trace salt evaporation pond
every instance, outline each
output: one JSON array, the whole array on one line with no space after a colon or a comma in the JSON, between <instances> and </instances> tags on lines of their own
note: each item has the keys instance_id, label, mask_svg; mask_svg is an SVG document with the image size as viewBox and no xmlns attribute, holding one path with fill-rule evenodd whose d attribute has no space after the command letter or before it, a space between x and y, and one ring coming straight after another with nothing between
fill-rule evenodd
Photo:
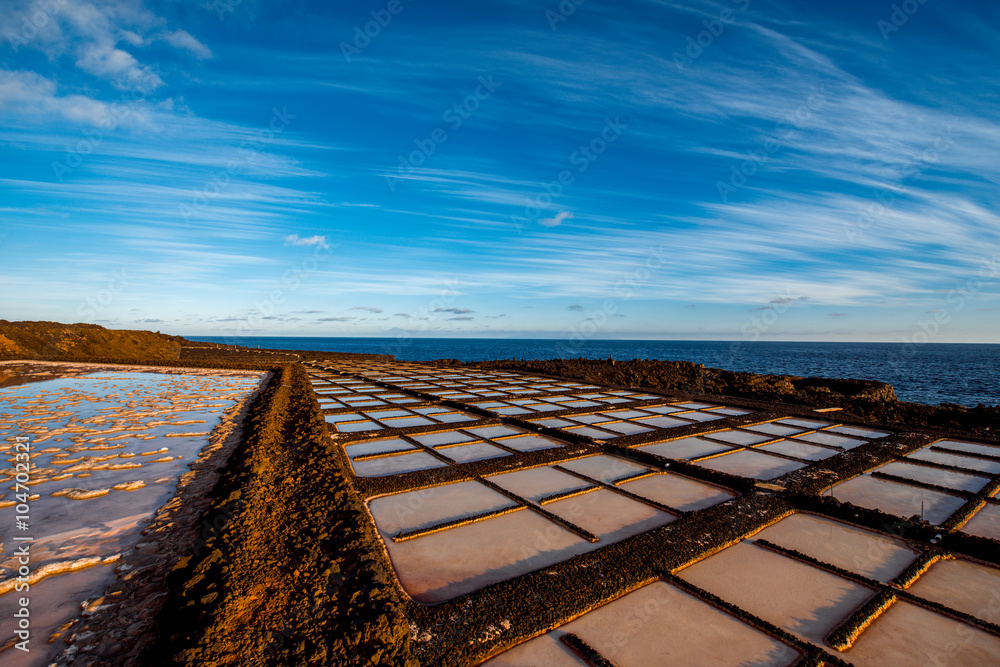
<instances>
[{"instance_id":1,"label":"salt evaporation pond","mask_svg":"<svg viewBox=\"0 0 1000 667\"><path fill-rule=\"evenodd\" d=\"M902 517L919 516L933 523L940 524L966 503L964 498L928 489L876 478L867 473L836 485L830 491L837 499L861 506L880 510L887 513Z\"/></svg>"},{"instance_id":2,"label":"salt evaporation pond","mask_svg":"<svg viewBox=\"0 0 1000 667\"><path fill-rule=\"evenodd\" d=\"M764 539L781 547L802 553L814 558L886 583L896 576L917 557L917 553L900 540L879 534L872 531L822 517L808 514L794 514L764 529L756 535L756 539Z\"/></svg>"},{"instance_id":3,"label":"salt evaporation pond","mask_svg":"<svg viewBox=\"0 0 1000 667\"><path fill-rule=\"evenodd\" d=\"M762 667L790 665L798 659L799 653L793 648L665 582L656 582L628 594L551 631L508 650L485 663L494 667L535 665L581 667L592 663L582 661L564 642L565 635L574 634L614 664L626 667L653 667L661 665L754 665Z\"/></svg>"},{"instance_id":4,"label":"salt evaporation pond","mask_svg":"<svg viewBox=\"0 0 1000 667\"><path fill-rule=\"evenodd\" d=\"M856 665L873 667L890 664L909 665L994 665L1000 652L1000 638L910 602L900 600L879 616L859 637L853 647L843 654L844 659Z\"/></svg>"},{"instance_id":5,"label":"salt evaporation pond","mask_svg":"<svg viewBox=\"0 0 1000 667\"><path fill-rule=\"evenodd\" d=\"M681 578L807 640L822 644L826 635L876 592L844 578L766 550L745 540L729 547L679 572Z\"/></svg>"},{"instance_id":6,"label":"salt evaporation pond","mask_svg":"<svg viewBox=\"0 0 1000 667\"><path fill-rule=\"evenodd\" d=\"M0 656L5 665L45 665L61 646L45 644L54 630L80 613L80 602L100 594L115 578L115 562L138 542L142 530L157 509L173 496L179 478L197 457L226 411L260 383L261 373L188 370L181 372L97 372L78 377L57 379L0 390L0 450L7 454L0 497L0 534L4 539L0 556L0 614L10 619L21 596L29 597L32 637L30 654L10 648L14 627L6 624ZM14 444L17 437L30 437L29 530L17 530ZM30 591L15 592L18 563L14 554L16 537L32 536Z\"/></svg>"},{"instance_id":7,"label":"salt evaporation pond","mask_svg":"<svg viewBox=\"0 0 1000 667\"><path fill-rule=\"evenodd\" d=\"M413 600L426 604L438 603L602 547L673 522L678 517L640 500L644 499L686 512L706 508L736 497L730 491L672 473L659 473L617 457L596 455L545 466L494 475L482 482L467 481L374 498L368 506L402 587ZM549 518L561 519L584 534L577 534ZM514 501L495 487L524 500ZM583 539L589 533L595 541Z\"/></svg>"}]
</instances>

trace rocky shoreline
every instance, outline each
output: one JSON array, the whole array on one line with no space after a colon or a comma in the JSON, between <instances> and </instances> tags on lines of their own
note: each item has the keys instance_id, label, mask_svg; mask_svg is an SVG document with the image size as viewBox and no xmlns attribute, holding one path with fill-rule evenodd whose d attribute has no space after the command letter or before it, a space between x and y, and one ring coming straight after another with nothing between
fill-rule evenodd
<instances>
[{"instance_id":1,"label":"rocky shoreline","mask_svg":"<svg viewBox=\"0 0 1000 667\"><path fill-rule=\"evenodd\" d=\"M505 360L465 363L452 360L433 362L439 365L472 368L513 370L607 385L636 387L648 390L667 390L687 392L693 395L727 396L821 408L841 408L845 414L866 421L950 430L969 436L996 438L1000 422L1000 404L981 404L973 408L952 404L933 406L899 401L892 386L881 382L852 379L808 378L785 375L762 375L711 368L685 361L638 360L613 362L605 360L565 359L561 360Z\"/></svg>"}]
</instances>

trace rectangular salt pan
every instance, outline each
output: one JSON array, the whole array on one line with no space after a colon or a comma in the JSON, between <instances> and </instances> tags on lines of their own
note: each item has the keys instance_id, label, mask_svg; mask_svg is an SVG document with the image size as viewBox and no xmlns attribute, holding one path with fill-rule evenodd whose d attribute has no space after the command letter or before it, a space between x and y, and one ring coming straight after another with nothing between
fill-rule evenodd
<instances>
[{"instance_id":1,"label":"rectangular salt pan","mask_svg":"<svg viewBox=\"0 0 1000 667\"><path fill-rule=\"evenodd\" d=\"M461 445L445 448L440 450L443 455L452 460L458 463L470 462L506 456L510 456L510 453L492 445L483 443L467 445Z\"/></svg>"},{"instance_id":2,"label":"rectangular salt pan","mask_svg":"<svg viewBox=\"0 0 1000 667\"><path fill-rule=\"evenodd\" d=\"M574 633L614 665L629 666L691 665L781 667L795 663L800 654L789 646L667 583L655 582L604 605L546 634L512 648L486 663L489 667L523 666L556 667L586 665L558 639L566 633Z\"/></svg>"},{"instance_id":3,"label":"rectangular salt pan","mask_svg":"<svg viewBox=\"0 0 1000 667\"><path fill-rule=\"evenodd\" d=\"M593 415L581 415L571 416L566 419L572 420L572 421L584 424L591 424L608 423L614 421L614 419L603 415L595 414Z\"/></svg>"},{"instance_id":4,"label":"rectangular salt pan","mask_svg":"<svg viewBox=\"0 0 1000 667\"><path fill-rule=\"evenodd\" d=\"M441 432L409 436L414 440L424 445L434 447L451 444L473 442L475 438L467 434L460 431L448 431L446 432Z\"/></svg>"},{"instance_id":5,"label":"rectangular salt pan","mask_svg":"<svg viewBox=\"0 0 1000 667\"><path fill-rule=\"evenodd\" d=\"M388 428L405 428L430 425L436 423L423 417L406 417L402 418L381 420L384 425Z\"/></svg>"},{"instance_id":6,"label":"rectangular salt pan","mask_svg":"<svg viewBox=\"0 0 1000 667\"><path fill-rule=\"evenodd\" d=\"M933 444L936 446L953 450L982 454L996 457L1000 457L1000 446L987 445L983 444L960 441L943 440Z\"/></svg>"},{"instance_id":7,"label":"rectangular salt pan","mask_svg":"<svg viewBox=\"0 0 1000 667\"><path fill-rule=\"evenodd\" d=\"M1000 461L994 461L938 451L925 448L909 454L907 458L932 462L973 470L995 474L1000 472Z\"/></svg>"},{"instance_id":8,"label":"rectangular salt pan","mask_svg":"<svg viewBox=\"0 0 1000 667\"><path fill-rule=\"evenodd\" d=\"M832 422L813 420L794 418L788 418L777 421L779 422L776 423L800 427L807 429L818 429L835 425Z\"/></svg>"},{"instance_id":9,"label":"rectangular salt pan","mask_svg":"<svg viewBox=\"0 0 1000 667\"><path fill-rule=\"evenodd\" d=\"M669 523L677 519L674 515L663 512L606 489L601 488L590 492L546 504L545 508L554 514L600 537L602 544L615 542Z\"/></svg>"},{"instance_id":10,"label":"rectangular salt pan","mask_svg":"<svg viewBox=\"0 0 1000 667\"><path fill-rule=\"evenodd\" d=\"M382 430L383 427L372 422L366 421L367 422L351 423L341 423L336 426L338 432L345 433L368 431L378 430Z\"/></svg>"},{"instance_id":11,"label":"rectangular salt pan","mask_svg":"<svg viewBox=\"0 0 1000 667\"><path fill-rule=\"evenodd\" d=\"M864 507L875 509L904 518L923 515L923 519L938 525L965 504L965 500L960 497L902 483L877 479L865 474L834 486L831 491L836 499Z\"/></svg>"},{"instance_id":12,"label":"rectangular salt pan","mask_svg":"<svg viewBox=\"0 0 1000 667\"><path fill-rule=\"evenodd\" d=\"M560 467L586 476L593 479L608 483L638 474L651 471L649 468L619 458L603 455L589 457L560 463Z\"/></svg>"},{"instance_id":13,"label":"rectangular salt pan","mask_svg":"<svg viewBox=\"0 0 1000 667\"><path fill-rule=\"evenodd\" d=\"M744 445L753 445L775 439L771 435L750 433L744 431L730 430L706 434L706 437L733 444Z\"/></svg>"},{"instance_id":14,"label":"rectangular salt pan","mask_svg":"<svg viewBox=\"0 0 1000 667\"><path fill-rule=\"evenodd\" d=\"M993 504L987 504L974 515L961 529L965 533L1000 541L1000 506Z\"/></svg>"},{"instance_id":15,"label":"rectangular salt pan","mask_svg":"<svg viewBox=\"0 0 1000 667\"><path fill-rule=\"evenodd\" d=\"M611 439L619 436L619 434L612 433L588 427L578 427L580 428L565 429L567 432L600 440L607 439Z\"/></svg>"},{"instance_id":16,"label":"rectangular salt pan","mask_svg":"<svg viewBox=\"0 0 1000 667\"><path fill-rule=\"evenodd\" d=\"M668 414L682 411L682 409L674 406L644 406L642 410L649 412L653 412L661 414Z\"/></svg>"},{"instance_id":17,"label":"rectangular salt pan","mask_svg":"<svg viewBox=\"0 0 1000 667\"><path fill-rule=\"evenodd\" d=\"M354 445L350 445L345 448L349 458L353 460L357 456L405 450L411 449L415 449L414 445L402 439L395 438L393 439L371 441Z\"/></svg>"},{"instance_id":18,"label":"rectangular salt pan","mask_svg":"<svg viewBox=\"0 0 1000 667\"><path fill-rule=\"evenodd\" d=\"M743 477L747 477L764 481L776 478L795 470L805 467L805 463L786 459L751 450L743 450L699 462L699 466Z\"/></svg>"},{"instance_id":19,"label":"rectangular salt pan","mask_svg":"<svg viewBox=\"0 0 1000 667\"><path fill-rule=\"evenodd\" d=\"M784 425L772 422L763 424L744 427L748 430L779 436L784 436L802 432L801 428Z\"/></svg>"},{"instance_id":20,"label":"rectangular salt pan","mask_svg":"<svg viewBox=\"0 0 1000 667\"><path fill-rule=\"evenodd\" d=\"M704 422L717 420L725 418L722 415L711 413L695 411L696 412L682 413L676 415L681 418L691 420L697 422Z\"/></svg>"},{"instance_id":21,"label":"rectangular salt pan","mask_svg":"<svg viewBox=\"0 0 1000 667\"><path fill-rule=\"evenodd\" d=\"M795 634L821 644L827 634L843 621L857 608L874 595L875 591L833 574L764 549L745 541L727 548L681 571L679 577Z\"/></svg>"},{"instance_id":22,"label":"rectangular salt pan","mask_svg":"<svg viewBox=\"0 0 1000 667\"><path fill-rule=\"evenodd\" d=\"M486 479L517 495L532 501L537 502L546 497L565 492L587 488L593 484L564 472L546 466L497 475Z\"/></svg>"},{"instance_id":23,"label":"rectangular salt pan","mask_svg":"<svg viewBox=\"0 0 1000 667\"><path fill-rule=\"evenodd\" d=\"M754 539L764 539L785 548L799 552L822 561L885 583L896 576L917 557L917 553L908 547L905 542L838 521L808 514L793 514L755 534Z\"/></svg>"},{"instance_id":24,"label":"rectangular salt pan","mask_svg":"<svg viewBox=\"0 0 1000 667\"><path fill-rule=\"evenodd\" d=\"M495 438L521 434L525 431L505 426L489 426L479 428L467 429L469 433L472 433L480 437L487 438Z\"/></svg>"},{"instance_id":25,"label":"rectangular salt pan","mask_svg":"<svg viewBox=\"0 0 1000 667\"><path fill-rule=\"evenodd\" d=\"M808 461L816 461L825 459L837 455L838 451L794 441L788 440L782 440L775 443L761 446L760 450L789 456Z\"/></svg>"},{"instance_id":26,"label":"rectangular salt pan","mask_svg":"<svg viewBox=\"0 0 1000 667\"><path fill-rule=\"evenodd\" d=\"M843 659L858 665L934 665L995 665L1000 654L1000 638L914 604L899 600L880 616L859 637L852 648L843 654Z\"/></svg>"},{"instance_id":27,"label":"rectangular salt pan","mask_svg":"<svg viewBox=\"0 0 1000 667\"><path fill-rule=\"evenodd\" d=\"M826 431L810 433L799 436L795 439L819 444L835 446L847 449L852 449L858 446L865 444L865 441L857 439L830 433Z\"/></svg>"},{"instance_id":28,"label":"rectangular salt pan","mask_svg":"<svg viewBox=\"0 0 1000 667\"><path fill-rule=\"evenodd\" d=\"M926 466L901 462L895 462L877 468L876 471L901 477L958 490L973 492L980 490L989 480L985 477L974 476Z\"/></svg>"},{"instance_id":29,"label":"rectangular salt pan","mask_svg":"<svg viewBox=\"0 0 1000 667\"><path fill-rule=\"evenodd\" d=\"M502 442L503 446L523 452L550 449L563 446L563 443L558 442L551 439L533 435L528 435L524 436L504 439Z\"/></svg>"},{"instance_id":30,"label":"rectangular salt pan","mask_svg":"<svg viewBox=\"0 0 1000 667\"><path fill-rule=\"evenodd\" d=\"M479 483L470 481L422 489L415 491L376 498L369 502L369 509L380 530L389 535L437 525L454 520L514 506L514 502L501 494Z\"/></svg>"},{"instance_id":31,"label":"rectangular salt pan","mask_svg":"<svg viewBox=\"0 0 1000 667\"><path fill-rule=\"evenodd\" d=\"M409 454L351 462L355 473L358 477L374 477L399 474L441 467L447 465L428 453L421 451Z\"/></svg>"},{"instance_id":32,"label":"rectangular salt pan","mask_svg":"<svg viewBox=\"0 0 1000 667\"><path fill-rule=\"evenodd\" d=\"M691 423L670 417L663 416L661 417L655 417L645 418L636 421L639 423L657 427L663 429L673 428L690 425Z\"/></svg>"},{"instance_id":33,"label":"rectangular salt pan","mask_svg":"<svg viewBox=\"0 0 1000 667\"><path fill-rule=\"evenodd\" d=\"M908 590L914 594L976 617L982 620L996 623L1000 612L997 608L998 591L1000 593L1000 568L975 563L961 559L940 560L933 564Z\"/></svg>"},{"instance_id":34,"label":"rectangular salt pan","mask_svg":"<svg viewBox=\"0 0 1000 667\"><path fill-rule=\"evenodd\" d=\"M623 483L618 488L681 511L693 511L710 507L734 498L736 494L699 481L673 474L659 474Z\"/></svg>"},{"instance_id":35,"label":"rectangular salt pan","mask_svg":"<svg viewBox=\"0 0 1000 667\"><path fill-rule=\"evenodd\" d=\"M890 433L876 430L850 426L837 426L829 429L829 432L838 433L853 436L857 436L866 439L876 439L888 436Z\"/></svg>"},{"instance_id":36,"label":"rectangular salt pan","mask_svg":"<svg viewBox=\"0 0 1000 667\"><path fill-rule=\"evenodd\" d=\"M390 534L380 529L396 574L404 590L417 602L428 604L439 603L481 588L567 559L595 548L591 543L529 510L516 512L431 534L403 542L393 542Z\"/></svg>"},{"instance_id":37,"label":"rectangular salt pan","mask_svg":"<svg viewBox=\"0 0 1000 667\"><path fill-rule=\"evenodd\" d=\"M692 437L646 446L638 448L644 451L668 458L679 459L692 459L734 449L726 445Z\"/></svg>"},{"instance_id":38,"label":"rectangular salt pan","mask_svg":"<svg viewBox=\"0 0 1000 667\"><path fill-rule=\"evenodd\" d=\"M604 429L625 435L631 435L641 433L650 432L652 429L629 422L617 422L615 423L601 425Z\"/></svg>"}]
</instances>

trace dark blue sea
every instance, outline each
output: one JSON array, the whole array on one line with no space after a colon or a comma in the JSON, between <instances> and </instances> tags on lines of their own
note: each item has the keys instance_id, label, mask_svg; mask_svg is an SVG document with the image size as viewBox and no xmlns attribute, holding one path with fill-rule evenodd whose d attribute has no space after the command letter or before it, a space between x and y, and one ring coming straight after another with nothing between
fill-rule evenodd
<instances>
[{"instance_id":1,"label":"dark blue sea","mask_svg":"<svg viewBox=\"0 0 1000 667\"><path fill-rule=\"evenodd\" d=\"M787 374L808 377L849 378L879 380L891 384L901 400L929 404L956 403L972 407L981 403L991 405L1000 404L1000 345L976 344L823 343L605 340L569 341L562 339L366 338L292 337L187 337L191 340L238 344L250 347L384 354L393 354L398 360L425 361L448 358L466 361L509 359L595 358L681 360L703 364L708 367L765 374Z\"/></svg>"}]
</instances>

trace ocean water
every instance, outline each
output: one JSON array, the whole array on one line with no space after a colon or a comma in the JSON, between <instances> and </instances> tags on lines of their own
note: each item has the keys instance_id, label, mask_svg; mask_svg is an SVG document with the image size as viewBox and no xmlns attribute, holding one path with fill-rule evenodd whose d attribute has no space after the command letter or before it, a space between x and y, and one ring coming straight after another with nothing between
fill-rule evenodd
<instances>
[{"instance_id":1,"label":"ocean water","mask_svg":"<svg viewBox=\"0 0 1000 667\"><path fill-rule=\"evenodd\" d=\"M464 361L476 361L500 359L607 358L612 354L616 360L640 359L685 360L727 370L769 374L787 374L808 377L849 378L878 380L891 384L901 400L928 404L955 403L972 407L980 404L995 405L1000 403L1000 344L937 344L905 345L897 343L843 343L604 340L570 341L563 339L372 338L290 337L242 337L237 340L221 337L189 337L190 340L238 344L252 347L395 355L398 360L425 361L448 358Z\"/></svg>"}]
</instances>

